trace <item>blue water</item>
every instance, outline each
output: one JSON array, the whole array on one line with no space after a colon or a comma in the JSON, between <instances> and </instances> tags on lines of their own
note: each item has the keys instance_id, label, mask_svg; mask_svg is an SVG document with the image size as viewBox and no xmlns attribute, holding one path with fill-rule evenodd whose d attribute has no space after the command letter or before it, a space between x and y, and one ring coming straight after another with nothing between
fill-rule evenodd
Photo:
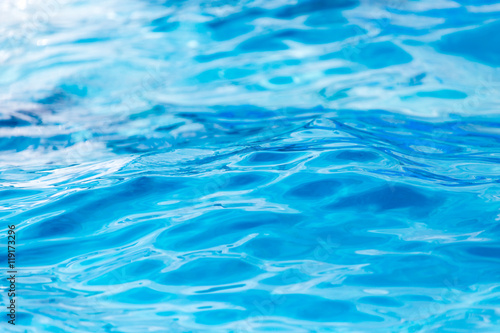
<instances>
[{"instance_id":1,"label":"blue water","mask_svg":"<svg viewBox=\"0 0 500 333\"><path fill-rule=\"evenodd\" d=\"M2 1L0 7L0 201L2 270L6 270L7 225L16 225L17 326L8 325L6 317L7 284L1 284L2 332L472 332L500 331L500 4L494 1L215 0L107 0Z\"/></svg>"}]
</instances>

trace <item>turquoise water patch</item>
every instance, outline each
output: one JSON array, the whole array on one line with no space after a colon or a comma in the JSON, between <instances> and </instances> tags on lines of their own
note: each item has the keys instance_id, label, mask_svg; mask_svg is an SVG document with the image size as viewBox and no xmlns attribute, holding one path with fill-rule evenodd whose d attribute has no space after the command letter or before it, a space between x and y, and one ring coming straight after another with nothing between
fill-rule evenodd
<instances>
[{"instance_id":1,"label":"turquoise water patch","mask_svg":"<svg viewBox=\"0 0 500 333\"><path fill-rule=\"evenodd\" d=\"M467 94L464 93L460 91L454 90L449 90L443 89L445 90L432 91L422 92L418 92L416 95L420 97L443 98L446 99L463 99L467 97Z\"/></svg>"}]
</instances>

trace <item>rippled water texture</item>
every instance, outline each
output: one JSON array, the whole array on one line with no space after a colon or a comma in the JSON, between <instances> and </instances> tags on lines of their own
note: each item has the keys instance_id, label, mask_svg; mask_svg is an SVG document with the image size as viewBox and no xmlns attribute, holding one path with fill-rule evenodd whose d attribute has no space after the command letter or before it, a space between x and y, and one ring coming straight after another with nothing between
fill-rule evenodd
<instances>
[{"instance_id":1,"label":"rippled water texture","mask_svg":"<svg viewBox=\"0 0 500 333\"><path fill-rule=\"evenodd\" d=\"M2 270L6 270L6 225L17 225L17 326L8 325L5 318L6 290L2 290L2 332L463 332L496 332L500 326L500 109L500 4L493 1L402 1L300 0L210 1L82 0L4 1L0 3L0 201Z\"/></svg>"}]
</instances>

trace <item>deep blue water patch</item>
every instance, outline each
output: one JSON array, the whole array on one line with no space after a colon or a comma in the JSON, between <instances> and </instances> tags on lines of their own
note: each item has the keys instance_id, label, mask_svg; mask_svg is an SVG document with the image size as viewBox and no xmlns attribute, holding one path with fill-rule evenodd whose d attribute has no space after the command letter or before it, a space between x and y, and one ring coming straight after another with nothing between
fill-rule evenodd
<instances>
[{"instance_id":1,"label":"deep blue water patch","mask_svg":"<svg viewBox=\"0 0 500 333\"><path fill-rule=\"evenodd\" d=\"M435 45L439 51L465 57L488 65L498 67L500 64L500 36L498 32L500 29L500 21L495 21L488 24L478 27L445 35Z\"/></svg>"}]
</instances>

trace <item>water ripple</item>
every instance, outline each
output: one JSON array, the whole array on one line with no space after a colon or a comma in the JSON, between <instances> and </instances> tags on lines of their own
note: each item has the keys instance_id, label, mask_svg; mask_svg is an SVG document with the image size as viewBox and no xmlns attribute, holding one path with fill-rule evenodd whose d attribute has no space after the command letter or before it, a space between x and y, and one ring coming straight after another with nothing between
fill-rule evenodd
<instances>
[{"instance_id":1,"label":"water ripple","mask_svg":"<svg viewBox=\"0 0 500 333\"><path fill-rule=\"evenodd\" d=\"M18 229L18 325L27 332L347 332L494 331L500 324L498 312L500 243L499 239L500 129L498 82L498 4L490 1L287 1L172 1L104 1L2 2L0 66L0 179L0 219Z\"/></svg>"}]
</instances>

